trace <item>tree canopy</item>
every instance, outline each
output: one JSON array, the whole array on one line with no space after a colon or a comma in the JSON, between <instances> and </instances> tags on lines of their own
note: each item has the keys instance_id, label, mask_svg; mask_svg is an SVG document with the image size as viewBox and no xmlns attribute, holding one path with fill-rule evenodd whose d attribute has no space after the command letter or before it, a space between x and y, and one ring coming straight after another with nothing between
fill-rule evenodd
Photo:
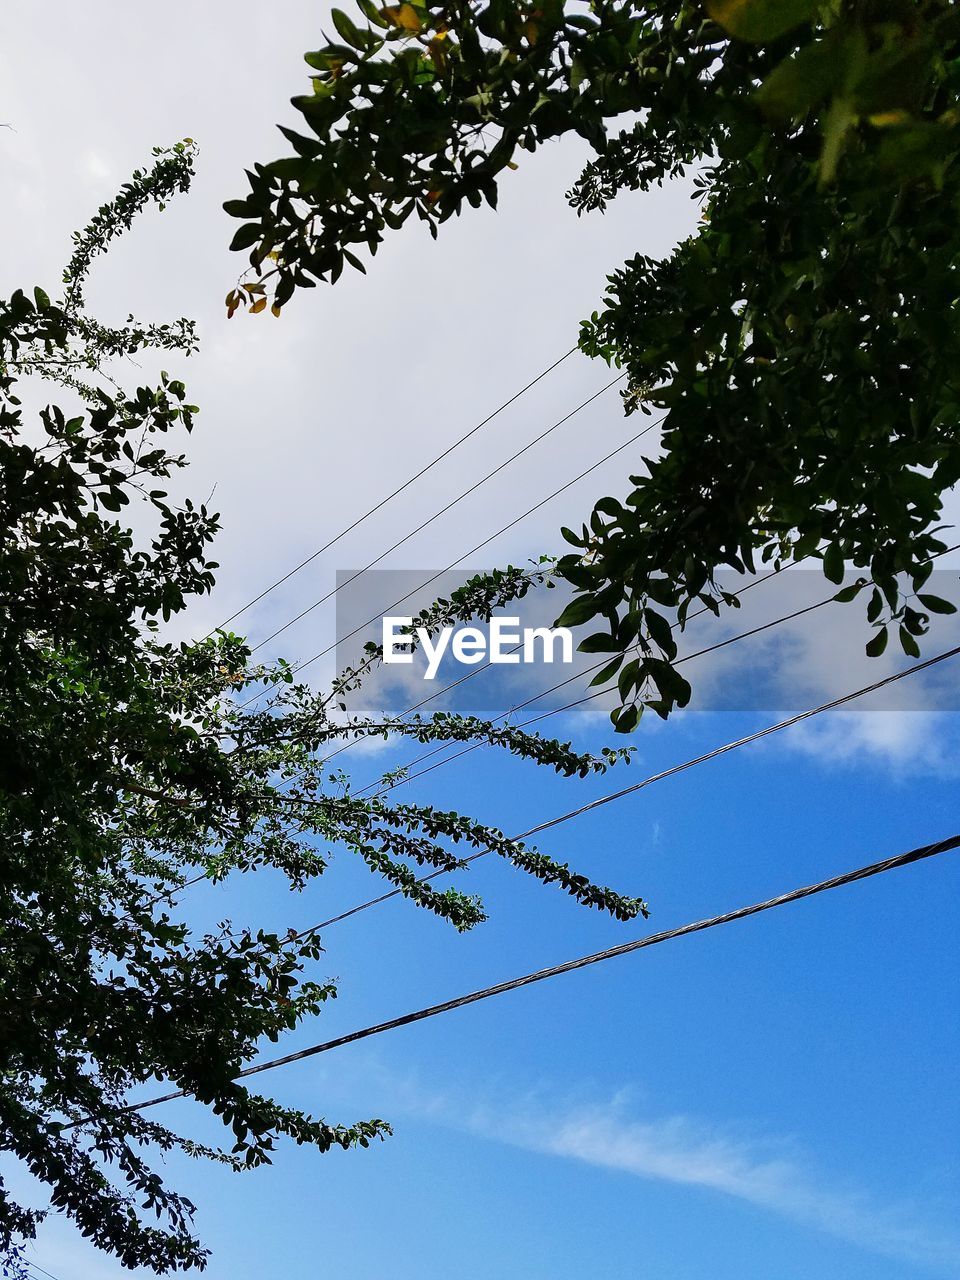
<instances>
[{"instance_id":1,"label":"tree canopy","mask_svg":"<svg viewBox=\"0 0 960 1280\"><path fill-rule=\"evenodd\" d=\"M214 584L210 547L219 519L203 506L171 501L166 482L185 461L167 442L194 427L197 409L172 375L127 393L113 380L110 358L148 350L187 354L196 346L192 323L103 325L85 312L83 292L91 265L148 204L163 205L190 184L195 148L186 141L155 156L76 237L59 302L39 288L0 300L0 734L0 1149L20 1159L89 1240L126 1264L166 1272L205 1264L206 1253L192 1226L194 1206L154 1171L149 1155L174 1149L243 1170L268 1162L280 1137L319 1148L365 1146L390 1131L380 1118L342 1125L310 1116L249 1090L234 1079L261 1047L320 1011L337 989L323 973L318 931L279 933L229 922L200 935L179 901L192 880L274 868L299 892L314 887L332 847L345 846L412 901L464 931L485 919L478 898L427 883L422 872L459 870L463 848L490 851L584 904L627 920L647 911L644 902L604 888L481 821L426 805L391 803L387 791L361 799L325 765L334 741L396 732L421 742L485 741L568 776L603 771L627 756L609 749L595 757L520 730L453 715L344 719L338 704L382 659L376 648L323 694L296 683L288 664L256 665L242 637L221 631L192 643L165 640L162 624ZM229 1133L224 1149L206 1147L127 1107L149 1080L166 1081L212 1110ZM417 620L429 628L489 611L526 591L537 573L511 568L470 582ZM0 1183L0 1259L17 1275L22 1242L34 1235L45 1210L25 1205ZM30 418L20 400L21 383L32 376L51 383L62 402ZM153 534L136 539L124 521L137 502L152 518Z\"/></svg>"},{"instance_id":2,"label":"tree canopy","mask_svg":"<svg viewBox=\"0 0 960 1280\"><path fill-rule=\"evenodd\" d=\"M663 415L661 454L637 467L626 496L601 498L586 526L563 533L573 548L558 570L579 592L560 622L601 625L581 647L611 655L596 681L618 680L621 704L612 715L619 730L633 729L646 705L665 717L691 690L675 667L677 629L697 601L716 611L737 601L717 584L718 570L752 573L758 564L818 559L828 580L841 583L846 563L869 571L869 579L838 594L844 600L866 591L870 654L882 653L892 627L906 653L916 656L931 613L953 607L922 591L942 542L943 495L960 479L960 346L957 321L960 190L960 11L946 0L735 0L565 3L561 0L432 0L379 7L359 0L352 14L333 10L336 37L307 55L313 92L294 98L304 131L281 128L293 153L249 171L249 193L224 207L243 221L232 247L250 251L251 273L227 305L282 308L298 289L338 279L346 264L361 270L387 234L415 216L432 231L466 205L496 204L498 179L526 153L568 132L584 138L596 153L568 194L579 212L601 210L622 190L643 190L692 170L703 212L698 232L660 262L639 254L613 273L602 306L582 325L581 348L627 370L626 409Z\"/></svg>"}]
</instances>

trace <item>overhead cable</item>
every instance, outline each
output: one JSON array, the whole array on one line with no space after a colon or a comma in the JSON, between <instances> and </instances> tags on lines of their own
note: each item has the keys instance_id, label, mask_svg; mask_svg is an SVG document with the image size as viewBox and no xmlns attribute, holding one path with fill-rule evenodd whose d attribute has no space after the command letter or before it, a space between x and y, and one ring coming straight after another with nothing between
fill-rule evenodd
<instances>
[{"instance_id":1,"label":"overhead cable","mask_svg":"<svg viewBox=\"0 0 960 1280\"><path fill-rule=\"evenodd\" d=\"M320 1054L552 978L682 937L709 930L937 856L960 847L960 833L944 839L818 882L791 890L769 899L627 942L551 966L450 999L276 1058L242 1069L233 1079L239 1080L316 1056ZM175 1091L118 1109L117 1114L139 1111L188 1096L184 1091ZM82 1120L63 1125L60 1129L70 1129L86 1122Z\"/></svg>"},{"instance_id":2,"label":"overhead cable","mask_svg":"<svg viewBox=\"0 0 960 1280\"><path fill-rule=\"evenodd\" d=\"M292 569L269 585L227 618L205 638L221 630L340 541L447 457L571 356L579 348L573 347L545 369L480 422L461 436L412 476L357 518Z\"/></svg>"}]
</instances>

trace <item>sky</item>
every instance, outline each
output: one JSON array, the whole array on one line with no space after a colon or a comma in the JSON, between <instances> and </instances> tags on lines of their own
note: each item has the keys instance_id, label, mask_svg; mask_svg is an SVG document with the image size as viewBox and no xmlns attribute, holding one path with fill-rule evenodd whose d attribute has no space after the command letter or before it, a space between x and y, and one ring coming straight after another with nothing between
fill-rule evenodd
<instances>
[{"instance_id":1,"label":"sky","mask_svg":"<svg viewBox=\"0 0 960 1280\"><path fill-rule=\"evenodd\" d=\"M881 1280L960 1276L960 1116L952 1068L960 1049L955 936L960 869L955 853L726 927L549 981L261 1076L280 1100L338 1121L385 1116L396 1133L370 1150L325 1155L281 1146L273 1168L243 1176L171 1159L169 1177L195 1201L214 1280L245 1275L535 1280L832 1276ZM414 473L574 345L579 321L598 306L606 275L634 251L659 256L697 225L687 185L618 200L605 215L578 218L563 201L584 154L575 142L528 159L503 185L500 205L446 225L436 243L414 226L386 242L369 274L296 298L280 318L224 315L223 300L241 268L221 201L244 194L243 167L282 154L276 122L295 123L286 101L305 86L302 52L323 43L326 7L301 3L134 6L8 3L3 62L4 292L41 283L54 295L71 235L157 145L193 136L201 146L195 189L160 216L150 211L95 271L89 303L99 317L197 318L202 352L179 368L201 410L182 489L222 512L217 590L174 624L181 637L203 635ZM943 667L716 759L552 830L540 846L599 881L648 899L656 931L753 902L956 832L956 667ZM633 761L605 778L567 782L484 749L408 783L397 796L466 810L512 833L897 670L903 655L863 661L859 610L826 608L689 665L696 706L666 724L643 722ZM281 1047L296 1048L640 935L644 928L604 918L486 858L460 884L483 895L490 919L466 937L396 900L324 932L324 973L340 979L340 999ZM299 660L331 644L346 617L383 608L394 583L435 573L629 439L642 424L624 416L613 388L387 557L346 602L329 600L266 649ZM609 371L574 355L407 491L241 618L253 642L261 641L608 383ZM302 928L380 892L371 876L342 852L322 881L296 897L269 875L196 890L185 908L199 929L226 916L241 924ZM559 549L558 526L579 524L599 495L625 492L629 449L499 536L468 567L516 563ZM686 653L829 595L819 576L799 570L751 593L738 615L690 629ZM57 1280L128 1275L53 1215L28 1256ZM484 712L502 711L561 677L538 670L480 675L470 686ZM550 731L591 751L614 742L602 698L546 721ZM394 746L341 757L358 787L417 754ZM197 1139L216 1139L217 1128L197 1107L177 1102L162 1117ZM375 696L403 698L423 683L407 673ZM948 619L924 655L959 642ZM333 674L333 656L311 668L318 687ZM570 701L581 682L531 710ZM940 594L958 592L947 558Z\"/></svg>"}]
</instances>

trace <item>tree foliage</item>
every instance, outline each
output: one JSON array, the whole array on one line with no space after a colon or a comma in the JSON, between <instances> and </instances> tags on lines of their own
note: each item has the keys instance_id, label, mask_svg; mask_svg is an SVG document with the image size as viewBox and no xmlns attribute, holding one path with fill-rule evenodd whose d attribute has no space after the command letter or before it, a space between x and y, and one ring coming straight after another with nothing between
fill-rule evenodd
<instances>
[{"instance_id":1,"label":"tree foliage","mask_svg":"<svg viewBox=\"0 0 960 1280\"><path fill-rule=\"evenodd\" d=\"M579 212L600 210L622 190L644 190L693 168L703 215L698 232L660 262L639 254L612 275L602 306L582 327L581 347L627 370L626 410L663 413L662 452L636 471L627 497L601 499L583 529L564 533L574 549L558 567L579 593L561 622L600 625L583 647L611 656L597 680L619 679L618 729L631 730L646 705L664 716L690 698L690 688L675 668L676 631L697 601L718 612L736 599L717 584L720 568L748 574L759 564L818 558L829 581L842 582L845 563L868 569L867 602L871 653L883 652L891 626L905 651L916 656L932 611L951 607L921 593L941 541L943 496L960 478L960 343L958 339L960 171L960 10L946 0L673 0L644 4L631 0L489 0L377 6L360 0L354 17L334 10L338 39L307 55L314 92L294 99L306 131L283 130L294 154L251 171L249 193L225 207L243 221L232 247L250 250L254 287L282 306L297 288L336 278L412 216L436 228L466 204L496 203L498 179L525 152L569 132L586 139L596 154L569 193Z\"/></svg>"},{"instance_id":2,"label":"tree foliage","mask_svg":"<svg viewBox=\"0 0 960 1280\"><path fill-rule=\"evenodd\" d=\"M323 974L320 936L229 924L199 935L184 918L178 895L191 879L273 868L297 891L308 891L324 871L329 848L346 847L409 899L463 931L485 918L477 898L422 881L419 869L457 871L463 848L491 850L525 872L625 921L646 910L642 900L617 895L480 821L432 807L357 796L324 770L324 757L338 739L394 732L422 741L484 740L568 776L604 771L625 754L585 755L562 743L456 716L344 721L335 701L378 663L376 651L325 695L295 683L288 663L257 667L241 637L221 632L195 643L170 643L161 624L214 584L209 548L219 521L206 507L172 502L166 484L185 459L169 449L172 436L192 430L197 411L174 376L125 393L110 376L110 358L158 349L187 354L195 345L191 323L103 325L85 312L83 290L92 263L150 202L160 206L190 183L194 149L188 141L155 156L76 238L59 302L40 289L0 300L0 736L0 1149L17 1156L90 1240L129 1266L165 1271L204 1265L206 1254L192 1227L193 1205L164 1182L148 1161L151 1153L177 1150L243 1170L268 1162L280 1137L319 1148L365 1146L390 1131L379 1118L343 1125L310 1116L245 1089L234 1078L262 1047L321 1011L337 989ZM125 1107L143 1084L158 1078L210 1108L229 1132L225 1149L207 1148ZM434 611L436 624L488 611L529 588L530 572L512 569L472 580ZM33 1236L44 1210L24 1205L0 1184L0 1255L15 1274L22 1240ZM20 383L31 375L51 382L62 401L31 420L19 398ZM125 520L137 502L154 533L135 540Z\"/></svg>"}]
</instances>

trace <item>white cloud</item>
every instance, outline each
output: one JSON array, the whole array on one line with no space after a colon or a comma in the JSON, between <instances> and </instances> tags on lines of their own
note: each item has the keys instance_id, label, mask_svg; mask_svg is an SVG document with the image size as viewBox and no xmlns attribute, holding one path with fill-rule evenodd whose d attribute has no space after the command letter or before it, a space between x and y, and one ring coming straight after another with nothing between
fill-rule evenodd
<instances>
[{"instance_id":1,"label":"white cloud","mask_svg":"<svg viewBox=\"0 0 960 1280\"><path fill-rule=\"evenodd\" d=\"M949 1206L917 1203L907 1199L884 1200L848 1179L844 1185L828 1182L816 1168L814 1155L789 1136L762 1134L752 1122L720 1123L688 1114L650 1115L656 1104L647 1091L633 1085L598 1102L581 1093L559 1098L552 1083L519 1094L508 1081L485 1080L485 1096L478 1100L476 1092L441 1091L415 1073L388 1067L374 1054L354 1070L348 1083L331 1065L319 1065L310 1090L314 1093L320 1080L325 1098L341 1095L351 1106L372 1105L394 1117L402 1113L487 1140L648 1180L729 1196L879 1255L930 1268L938 1273L960 1278L960 1233L942 1226L935 1218L950 1221Z\"/></svg>"},{"instance_id":2,"label":"white cloud","mask_svg":"<svg viewBox=\"0 0 960 1280\"><path fill-rule=\"evenodd\" d=\"M960 1237L924 1223L913 1206L882 1204L861 1191L829 1187L797 1157L784 1141L750 1139L686 1115L644 1120L628 1118L621 1100L602 1106L576 1107L558 1111L529 1102L521 1107L476 1110L465 1123L475 1132L508 1140L526 1149L648 1179L724 1193L882 1255L960 1274Z\"/></svg>"},{"instance_id":3,"label":"white cloud","mask_svg":"<svg viewBox=\"0 0 960 1280\"><path fill-rule=\"evenodd\" d=\"M91 151L84 156L82 162L82 171L91 178L98 180L113 179L113 170L103 157L96 153Z\"/></svg>"},{"instance_id":4,"label":"white cloud","mask_svg":"<svg viewBox=\"0 0 960 1280\"><path fill-rule=\"evenodd\" d=\"M866 761L899 775L953 777L960 773L960 757L958 753L958 717L956 713L910 710L879 710L863 712L835 712L828 718L806 722L793 729L784 739L784 746L799 753L815 757L821 764L861 767Z\"/></svg>"}]
</instances>

